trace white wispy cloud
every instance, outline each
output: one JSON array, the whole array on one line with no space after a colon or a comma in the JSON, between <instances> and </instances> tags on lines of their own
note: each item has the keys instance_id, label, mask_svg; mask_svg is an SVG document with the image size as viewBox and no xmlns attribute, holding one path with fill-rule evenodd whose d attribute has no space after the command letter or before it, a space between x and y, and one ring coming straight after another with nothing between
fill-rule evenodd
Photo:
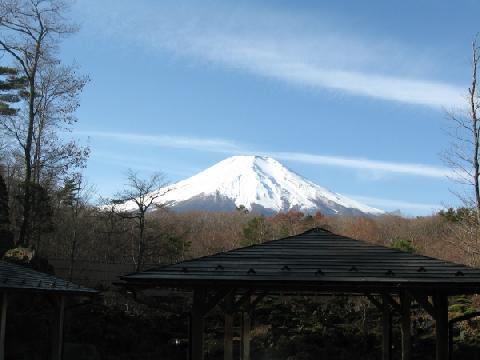
<instances>
[{"instance_id":1,"label":"white wispy cloud","mask_svg":"<svg viewBox=\"0 0 480 360\"><path fill-rule=\"evenodd\" d=\"M158 158L132 154L130 155L109 151L97 151L92 154L93 159L98 162L116 166L124 170L131 168L148 172L156 172L155 169L161 168L162 163L158 161ZM193 173L200 171L200 169L195 167L181 166L180 169L175 168L175 169L170 168L168 174L183 178L190 176Z\"/></svg>"},{"instance_id":2,"label":"white wispy cloud","mask_svg":"<svg viewBox=\"0 0 480 360\"><path fill-rule=\"evenodd\" d=\"M458 85L446 83L429 78L431 68L435 67L434 62L423 55L419 55L420 51L378 35L374 38L356 33L342 33L337 24L317 13L314 19L306 14L287 14L263 8L226 8L216 3L202 2L202 7L191 3L183 6L169 1L153 3L149 2L142 5L122 0L102 2L101 7L94 1L87 7L83 1L81 8L89 22L87 27L95 29L99 34L110 37L131 45L141 46L151 51L167 52L193 61L231 68L311 89L332 91L338 94L349 94L404 103L448 108L461 106L464 102L464 89Z\"/></svg>"},{"instance_id":3,"label":"white wispy cloud","mask_svg":"<svg viewBox=\"0 0 480 360\"><path fill-rule=\"evenodd\" d=\"M436 212L446 207L439 204L419 203L400 200L380 198L374 197L354 195L345 195L359 201L368 204L371 206L376 206L381 208L393 210L397 210L427 213L432 213Z\"/></svg>"},{"instance_id":4,"label":"white wispy cloud","mask_svg":"<svg viewBox=\"0 0 480 360\"><path fill-rule=\"evenodd\" d=\"M227 139L211 138L203 138L187 136L171 136L113 132L91 131L76 131L77 135L89 136L93 138L101 138L136 145L183 149L219 153L230 155L259 155L270 156L278 160L355 169L405 175L438 178L454 177L455 175L450 169L442 167L416 163L407 163L380 161L370 159L294 152L262 151L257 151L249 147Z\"/></svg>"},{"instance_id":5,"label":"white wispy cloud","mask_svg":"<svg viewBox=\"0 0 480 360\"><path fill-rule=\"evenodd\" d=\"M321 165L328 165L347 168L366 170L371 170L392 173L429 177L444 178L448 176L453 177L454 175L453 171L447 168L423 164L413 163L404 163L380 161L362 158L352 158L336 156L312 154L296 152L270 152L267 154L280 160L284 160Z\"/></svg>"},{"instance_id":6,"label":"white wispy cloud","mask_svg":"<svg viewBox=\"0 0 480 360\"><path fill-rule=\"evenodd\" d=\"M240 147L231 141L227 140L212 138L202 138L179 136L151 135L130 133L93 131L75 131L75 134L80 135L89 136L93 138L97 137L102 138L106 138L117 141L146 146L155 146L171 148L185 149L206 151L228 153L236 153L241 151Z\"/></svg>"}]
</instances>

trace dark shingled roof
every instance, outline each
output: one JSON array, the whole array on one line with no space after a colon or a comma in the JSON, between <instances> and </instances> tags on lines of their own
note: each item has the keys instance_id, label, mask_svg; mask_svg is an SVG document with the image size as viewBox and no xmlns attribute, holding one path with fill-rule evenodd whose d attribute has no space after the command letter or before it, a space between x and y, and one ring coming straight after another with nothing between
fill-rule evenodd
<instances>
[{"instance_id":1,"label":"dark shingled roof","mask_svg":"<svg viewBox=\"0 0 480 360\"><path fill-rule=\"evenodd\" d=\"M43 273L24 266L19 265L9 262L0 260L0 291L18 291L41 292L69 293L72 294L95 294L97 291L74 284L68 281L55 276Z\"/></svg>"},{"instance_id":2,"label":"dark shingled roof","mask_svg":"<svg viewBox=\"0 0 480 360\"><path fill-rule=\"evenodd\" d=\"M140 287L154 287L193 288L197 286L231 287L260 290L337 291L356 293L368 291L385 291L394 292L402 289L419 290L431 292L441 290L450 294L480 292L480 269L465 266L425 256L405 252L341 236L320 228L316 228L297 235L178 263L172 265L127 275L121 278L127 286Z\"/></svg>"}]
</instances>

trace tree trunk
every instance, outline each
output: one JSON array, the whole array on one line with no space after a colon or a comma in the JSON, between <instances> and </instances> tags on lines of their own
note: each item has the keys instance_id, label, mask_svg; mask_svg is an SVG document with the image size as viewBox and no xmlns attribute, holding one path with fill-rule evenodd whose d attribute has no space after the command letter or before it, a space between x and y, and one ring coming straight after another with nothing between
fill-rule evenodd
<instances>
[{"instance_id":1,"label":"tree trunk","mask_svg":"<svg viewBox=\"0 0 480 360\"><path fill-rule=\"evenodd\" d=\"M25 163L24 192L23 203L23 220L20 231L19 242L20 245L27 246L29 242L29 228L31 213L31 192L32 170L31 152L33 140L33 133L35 113L34 112L35 88L35 74L31 75L29 81L29 108L28 123L27 136L24 149Z\"/></svg>"},{"instance_id":2,"label":"tree trunk","mask_svg":"<svg viewBox=\"0 0 480 360\"><path fill-rule=\"evenodd\" d=\"M72 238L72 245L70 255L69 274L69 279L71 282L73 278L73 274L75 259L76 250L77 240L77 236L75 228L73 231Z\"/></svg>"},{"instance_id":3,"label":"tree trunk","mask_svg":"<svg viewBox=\"0 0 480 360\"><path fill-rule=\"evenodd\" d=\"M137 263L136 270L137 272L141 270L143 266L143 260L145 248L144 239L145 218L145 213L141 212L139 220L139 241L138 246Z\"/></svg>"},{"instance_id":4,"label":"tree trunk","mask_svg":"<svg viewBox=\"0 0 480 360\"><path fill-rule=\"evenodd\" d=\"M470 97L469 98L472 127L474 151L472 161L473 168L475 204L477 223L480 224L480 190L479 177L480 173L479 154L479 149L480 145L478 124L477 107L477 74L478 58L477 53L476 44L474 41L472 52L472 83L469 92Z\"/></svg>"},{"instance_id":5,"label":"tree trunk","mask_svg":"<svg viewBox=\"0 0 480 360\"><path fill-rule=\"evenodd\" d=\"M35 150L33 164L34 171L33 174L33 181L35 184L39 184L40 182L41 164L41 158L42 144L41 144L44 126L44 121L43 117L40 117L38 126L38 130L37 135L35 141Z\"/></svg>"}]
</instances>

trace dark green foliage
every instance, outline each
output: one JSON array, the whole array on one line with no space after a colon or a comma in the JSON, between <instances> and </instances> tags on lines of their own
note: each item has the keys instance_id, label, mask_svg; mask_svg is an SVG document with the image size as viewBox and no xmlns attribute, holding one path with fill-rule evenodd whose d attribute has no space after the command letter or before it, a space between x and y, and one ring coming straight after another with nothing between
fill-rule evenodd
<instances>
[{"instance_id":1,"label":"dark green foliage","mask_svg":"<svg viewBox=\"0 0 480 360\"><path fill-rule=\"evenodd\" d=\"M268 225L264 216L256 216L247 223L243 230L243 236L244 238L242 242L242 246L247 246L260 243L266 240L267 232L267 227Z\"/></svg>"},{"instance_id":2,"label":"dark green foliage","mask_svg":"<svg viewBox=\"0 0 480 360\"><path fill-rule=\"evenodd\" d=\"M64 179L64 184L62 189L57 193L57 197L58 197L62 205L68 207L74 207L78 197L78 193L79 189L78 180L73 177Z\"/></svg>"},{"instance_id":3,"label":"dark green foliage","mask_svg":"<svg viewBox=\"0 0 480 360\"><path fill-rule=\"evenodd\" d=\"M0 66L0 115L6 116L10 116L15 115L19 110L13 106L19 102L28 95L25 89L26 87L26 82L25 78L18 76L18 71L13 68Z\"/></svg>"},{"instance_id":4,"label":"dark green foliage","mask_svg":"<svg viewBox=\"0 0 480 360\"><path fill-rule=\"evenodd\" d=\"M413 253L415 252L415 248L412 244L411 241L404 239L396 239L392 241L390 246L395 249L397 249L406 252Z\"/></svg>"},{"instance_id":5,"label":"dark green foliage","mask_svg":"<svg viewBox=\"0 0 480 360\"><path fill-rule=\"evenodd\" d=\"M438 215L450 222L456 222L474 219L476 217L475 210L475 209L463 207L459 207L461 208L449 208L446 210L439 210Z\"/></svg>"},{"instance_id":6,"label":"dark green foliage","mask_svg":"<svg viewBox=\"0 0 480 360\"><path fill-rule=\"evenodd\" d=\"M178 234L171 229L167 229L162 232L161 237L161 242L160 246L162 254L162 258L169 263L175 263L182 260L187 252L191 244L187 241L185 241L184 237Z\"/></svg>"},{"instance_id":7,"label":"dark green foliage","mask_svg":"<svg viewBox=\"0 0 480 360\"><path fill-rule=\"evenodd\" d=\"M449 300L449 313L455 314L455 316L459 316L475 312L477 310L473 304L472 302L472 298L464 295L462 296L451 297Z\"/></svg>"}]
</instances>

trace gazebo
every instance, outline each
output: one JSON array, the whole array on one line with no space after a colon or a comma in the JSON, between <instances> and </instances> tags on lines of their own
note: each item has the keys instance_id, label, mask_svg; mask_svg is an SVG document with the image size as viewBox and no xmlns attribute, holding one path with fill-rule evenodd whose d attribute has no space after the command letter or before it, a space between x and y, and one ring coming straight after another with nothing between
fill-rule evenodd
<instances>
[{"instance_id":1,"label":"gazebo","mask_svg":"<svg viewBox=\"0 0 480 360\"><path fill-rule=\"evenodd\" d=\"M391 334L392 324L392 312L397 311L400 315L402 360L411 359L411 305L414 300L435 320L436 360L449 359L449 337L448 296L480 293L480 269L457 264L430 257L404 252L338 235L321 228L316 228L297 235L182 262L176 264L122 276L123 284L133 291L160 288L178 289L191 291L193 295L190 322L190 360L202 360L204 356L204 318L211 309L220 304L225 314L224 349L224 360L232 360L233 312L241 307L247 310L242 310L241 351L243 360L250 360L250 311L265 296L283 293L306 294L346 294L354 296L365 296L382 311L382 359L387 360L392 356Z\"/></svg>"},{"instance_id":2,"label":"gazebo","mask_svg":"<svg viewBox=\"0 0 480 360\"><path fill-rule=\"evenodd\" d=\"M42 294L50 297L55 305L55 311L53 321L51 344L51 353L49 358L53 360L61 360L63 356L63 335L65 303L65 298L72 296L90 296L96 294L97 291L77 285L63 279L6 261L0 261L0 294L2 301L0 316L0 360L5 360L5 339L8 308L10 299L15 296L22 296L27 297L36 294Z\"/></svg>"}]
</instances>

